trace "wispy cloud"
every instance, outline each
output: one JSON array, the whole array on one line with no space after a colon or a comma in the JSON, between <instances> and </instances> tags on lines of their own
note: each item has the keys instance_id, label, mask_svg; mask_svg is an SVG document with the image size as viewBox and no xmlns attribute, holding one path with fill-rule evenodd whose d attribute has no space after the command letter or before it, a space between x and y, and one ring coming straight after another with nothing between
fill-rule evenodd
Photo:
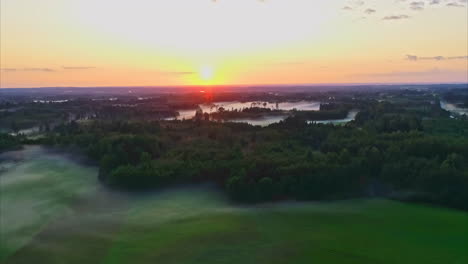
<instances>
[{"instance_id":1,"label":"wispy cloud","mask_svg":"<svg viewBox=\"0 0 468 264\"><path fill-rule=\"evenodd\" d=\"M55 69L46 67L27 67L23 68L2 68L1 71L8 72L55 72L60 71ZM64 70L82 70L93 69L96 67L84 66L62 66L61 69Z\"/></svg>"},{"instance_id":2,"label":"wispy cloud","mask_svg":"<svg viewBox=\"0 0 468 264\"><path fill-rule=\"evenodd\" d=\"M62 69L67 70L83 70L90 69L94 69L97 67L85 66L62 66Z\"/></svg>"},{"instance_id":3,"label":"wispy cloud","mask_svg":"<svg viewBox=\"0 0 468 264\"><path fill-rule=\"evenodd\" d=\"M448 60L468 60L468 56L437 56L421 57L414 55L408 55L410 54L406 55L406 60L414 61L425 60L433 60L437 61Z\"/></svg>"},{"instance_id":4,"label":"wispy cloud","mask_svg":"<svg viewBox=\"0 0 468 264\"><path fill-rule=\"evenodd\" d=\"M422 1L418 1L416 2L411 2L409 8L413 10L419 11L424 9L425 4L426 3Z\"/></svg>"},{"instance_id":5,"label":"wispy cloud","mask_svg":"<svg viewBox=\"0 0 468 264\"><path fill-rule=\"evenodd\" d=\"M25 68L22 70L27 71L32 71L47 72L55 72L55 70L50 68Z\"/></svg>"},{"instance_id":6,"label":"wispy cloud","mask_svg":"<svg viewBox=\"0 0 468 264\"><path fill-rule=\"evenodd\" d=\"M447 6L452 7L465 7L465 5L458 2L450 2L452 3L447 3ZM462 2L461 0L460 2Z\"/></svg>"},{"instance_id":7,"label":"wispy cloud","mask_svg":"<svg viewBox=\"0 0 468 264\"><path fill-rule=\"evenodd\" d=\"M55 72L55 70L50 68L2 68L2 71L11 72L23 71L34 72Z\"/></svg>"},{"instance_id":8,"label":"wispy cloud","mask_svg":"<svg viewBox=\"0 0 468 264\"><path fill-rule=\"evenodd\" d=\"M467 7L468 0L408 0L394 0L396 6L398 4L398 8L402 10L413 11L423 11L427 8L433 8L456 7ZM362 12L368 15L370 15L376 12L374 6L376 1L369 0L364 2L359 0L347 0L344 7L341 9L356 12ZM382 20L395 20L408 19L412 17L405 15L399 15L385 14Z\"/></svg>"},{"instance_id":9,"label":"wispy cloud","mask_svg":"<svg viewBox=\"0 0 468 264\"><path fill-rule=\"evenodd\" d=\"M385 20L394 20L409 19L410 17L410 16L402 14L403 15L396 15L386 16L381 19Z\"/></svg>"},{"instance_id":10,"label":"wispy cloud","mask_svg":"<svg viewBox=\"0 0 468 264\"><path fill-rule=\"evenodd\" d=\"M365 5L365 2L360 0L348 0L347 3L347 4L341 9L350 11L353 10L358 9L362 6Z\"/></svg>"},{"instance_id":11,"label":"wispy cloud","mask_svg":"<svg viewBox=\"0 0 468 264\"><path fill-rule=\"evenodd\" d=\"M0 70L7 72L14 72L18 70L15 68L3 68Z\"/></svg>"},{"instance_id":12,"label":"wispy cloud","mask_svg":"<svg viewBox=\"0 0 468 264\"><path fill-rule=\"evenodd\" d=\"M360 0L352 0L350 1L353 6L362 6L366 3L364 1Z\"/></svg>"}]
</instances>

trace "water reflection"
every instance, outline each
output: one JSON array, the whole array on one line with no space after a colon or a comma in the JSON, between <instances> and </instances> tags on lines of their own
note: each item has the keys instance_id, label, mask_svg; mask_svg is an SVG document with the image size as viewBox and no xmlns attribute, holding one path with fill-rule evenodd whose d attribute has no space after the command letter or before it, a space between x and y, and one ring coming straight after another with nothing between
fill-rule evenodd
<instances>
[{"instance_id":1,"label":"water reflection","mask_svg":"<svg viewBox=\"0 0 468 264\"><path fill-rule=\"evenodd\" d=\"M287 118L287 116L283 115L279 116L268 116L260 118L252 119L247 119L249 118L243 119L234 119L228 120L228 122L245 123L256 126L260 126L264 127L269 125L271 124L278 123L283 120Z\"/></svg>"},{"instance_id":2,"label":"water reflection","mask_svg":"<svg viewBox=\"0 0 468 264\"><path fill-rule=\"evenodd\" d=\"M298 110L307 111L318 111L320 108L320 102L312 101L283 102L279 103L268 102L262 101L255 101L241 102L236 101L232 102L218 102L211 104L204 104L200 105L201 109L205 112L213 112L217 111L221 106L226 110L241 110L247 108L255 107L264 108L275 110L280 110L289 111L294 109Z\"/></svg>"},{"instance_id":3,"label":"water reflection","mask_svg":"<svg viewBox=\"0 0 468 264\"><path fill-rule=\"evenodd\" d=\"M354 120L356 116L359 111L357 110L351 110L348 114L346 118L342 119L325 120L315 121L309 121L309 125L310 123L323 124L342 124L347 123Z\"/></svg>"},{"instance_id":4,"label":"water reflection","mask_svg":"<svg viewBox=\"0 0 468 264\"><path fill-rule=\"evenodd\" d=\"M446 102L447 101L440 101L440 104L441 108L452 113L452 114L461 115L467 115L468 117L468 109L459 107L455 104Z\"/></svg>"},{"instance_id":5,"label":"water reflection","mask_svg":"<svg viewBox=\"0 0 468 264\"><path fill-rule=\"evenodd\" d=\"M213 113L219 110L221 107L228 111L232 111L236 110L241 111L244 109L254 107L265 108L275 110L289 111L293 110L304 111L320 111L320 102L314 101L309 101L301 100L303 101L277 103L262 101L253 101L241 102L237 101L219 102L208 104L203 104L199 105L200 109L205 113ZM232 122L247 123L252 125L265 126L282 121L288 117L288 115L275 115L273 116L265 116L257 118L247 118L231 119L227 122ZM321 123L326 124L330 123L337 124L345 123L353 120L358 112L356 109L349 112L347 117L343 119L332 120L312 121L309 123ZM176 117L167 118L166 120L186 120L194 118L197 110L195 109L188 110L178 110L179 115Z\"/></svg>"},{"instance_id":6,"label":"water reflection","mask_svg":"<svg viewBox=\"0 0 468 264\"><path fill-rule=\"evenodd\" d=\"M204 113L213 113L217 111L221 107L228 111L236 110L241 111L246 108L257 107L270 109L275 110L290 111L294 109L301 111L320 111L320 102L312 101L307 101L287 102L277 103L261 101L251 101L245 102L233 101L231 102L217 102L209 104L202 104L198 106L202 109ZM231 120L234 122L242 122L247 121L261 125L264 125L264 120L278 120L274 122L282 120L288 116L284 115L282 116L267 117L260 119L243 119ZM190 109L188 110L178 110L180 116L167 118L166 120L176 120L191 119L195 117L196 109Z\"/></svg>"}]
</instances>

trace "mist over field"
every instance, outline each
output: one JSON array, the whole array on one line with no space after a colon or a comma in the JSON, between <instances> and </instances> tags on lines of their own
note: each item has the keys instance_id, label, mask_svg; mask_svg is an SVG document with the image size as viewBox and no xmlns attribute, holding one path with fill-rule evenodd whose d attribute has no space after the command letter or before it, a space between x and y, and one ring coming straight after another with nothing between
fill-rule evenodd
<instances>
[{"instance_id":1,"label":"mist over field","mask_svg":"<svg viewBox=\"0 0 468 264\"><path fill-rule=\"evenodd\" d=\"M107 228L121 226L124 222L129 224L129 228L143 228L214 212L227 212L238 209L229 205L224 197L210 185L188 186L166 191L138 194L121 193L117 191L112 191L99 184L96 168L83 165L80 158L75 161L73 156L63 154L33 145L22 150L0 154L0 189L1 195L0 234L2 239L1 252L2 259L30 243L41 250L60 250L60 244L54 239L61 235L67 236L74 235L98 239L115 240L119 234L118 229Z\"/></svg>"},{"instance_id":2,"label":"mist over field","mask_svg":"<svg viewBox=\"0 0 468 264\"><path fill-rule=\"evenodd\" d=\"M165 263L256 263L260 262L279 263L290 261L297 263L308 263L310 257L325 261L346 261L344 263L362 263L363 258L368 263L414 263L418 262L433 263L434 256L457 263L462 263L468 256L462 245L467 241L468 228L465 224L468 219L467 213L404 204L383 200L355 200L331 202L294 202L266 203L250 206L234 205L211 184L183 186L164 190L133 194L109 190L97 182L97 168L84 165L82 160L37 146L32 146L18 151L7 152L0 155L1 227L0 263L151 263L155 260ZM400 261L399 255L405 255L405 261ZM433 226L439 226L441 231L435 230ZM358 242L352 243L343 243L348 240ZM429 248L432 256L426 255ZM396 249L400 254L393 254ZM430 234L430 239L424 233Z\"/></svg>"},{"instance_id":3,"label":"mist over field","mask_svg":"<svg viewBox=\"0 0 468 264\"><path fill-rule=\"evenodd\" d=\"M1 252L3 257L28 243L37 234L46 226L60 217L69 216L75 213L75 206L92 197L98 188L95 169L81 166L75 163L71 159L55 154L40 147L28 147L24 150L16 151L0 154L0 189L1 195L0 204L2 212L0 216L0 232L2 240Z\"/></svg>"}]
</instances>

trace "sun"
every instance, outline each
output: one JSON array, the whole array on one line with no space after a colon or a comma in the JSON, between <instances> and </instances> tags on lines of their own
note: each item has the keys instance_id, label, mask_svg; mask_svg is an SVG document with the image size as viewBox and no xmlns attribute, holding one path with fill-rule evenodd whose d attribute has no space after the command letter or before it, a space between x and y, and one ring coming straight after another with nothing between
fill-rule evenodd
<instances>
[{"instance_id":1,"label":"sun","mask_svg":"<svg viewBox=\"0 0 468 264\"><path fill-rule=\"evenodd\" d=\"M214 71L213 67L206 65L205 65L201 67L199 73L200 79L205 82L209 82L212 80L213 80L214 75Z\"/></svg>"},{"instance_id":2,"label":"sun","mask_svg":"<svg viewBox=\"0 0 468 264\"><path fill-rule=\"evenodd\" d=\"M221 78L225 75L222 68L219 68L219 65L215 65L206 63L201 63L196 66L196 67L192 68L194 73L189 80L191 84L195 85L210 86L219 84L222 80Z\"/></svg>"}]
</instances>

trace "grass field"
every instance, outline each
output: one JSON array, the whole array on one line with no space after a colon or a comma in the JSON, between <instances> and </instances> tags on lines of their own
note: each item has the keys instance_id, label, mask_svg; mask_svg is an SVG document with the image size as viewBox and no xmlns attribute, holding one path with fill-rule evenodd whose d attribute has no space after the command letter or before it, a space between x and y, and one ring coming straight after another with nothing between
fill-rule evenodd
<instances>
[{"instance_id":1,"label":"grass field","mask_svg":"<svg viewBox=\"0 0 468 264\"><path fill-rule=\"evenodd\" d=\"M81 166L69 159L45 152L41 149L27 149L20 161L12 165L3 161L4 170L0 172L1 210L1 226L0 262L7 263L248 263L468 263L468 213L452 210L401 203L387 200L354 200L320 203L287 202L244 207L230 204L221 193L208 186L189 186L155 193L130 196L109 191L96 186L96 171L92 168Z\"/></svg>"}]
</instances>

